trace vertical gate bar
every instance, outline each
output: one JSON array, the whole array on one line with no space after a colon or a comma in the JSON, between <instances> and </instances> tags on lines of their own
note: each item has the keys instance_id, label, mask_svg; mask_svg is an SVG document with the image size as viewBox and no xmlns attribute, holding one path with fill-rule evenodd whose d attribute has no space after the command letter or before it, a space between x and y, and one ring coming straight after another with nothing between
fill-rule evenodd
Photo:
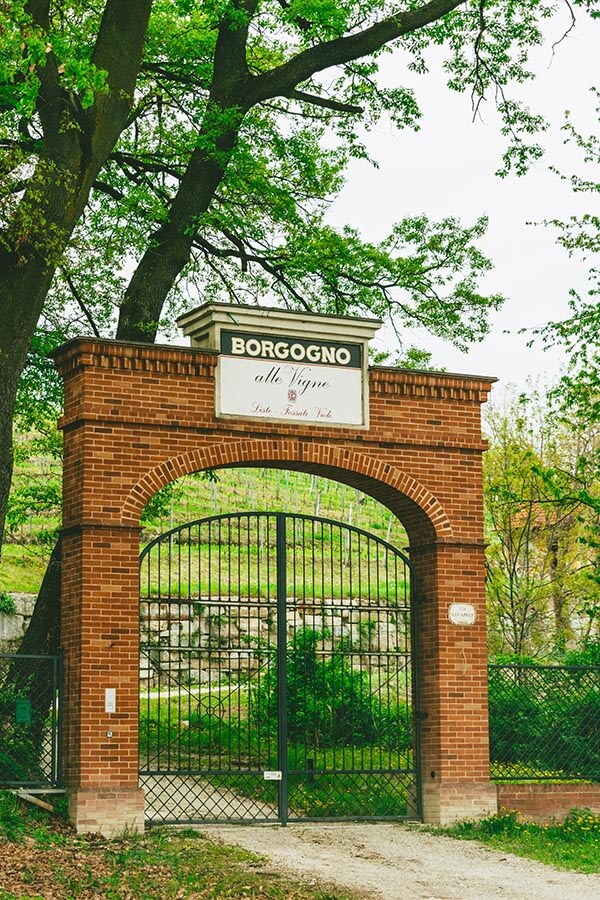
<instances>
[{"instance_id":1,"label":"vertical gate bar","mask_svg":"<svg viewBox=\"0 0 600 900\"><path fill-rule=\"evenodd\" d=\"M57 750L57 783L59 786L63 784L63 711L64 705L63 701L64 691L64 655L62 650L59 650L58 657L58 703L57 726L58 731Z\"/></svg>"},{"instance_id":2,"label":"vertical gate bar","mask_svg":"<svg viewBox=\"0 0 600 900\"><path fill-rule=\"evenodd\" d=\"M157 697L157 732L158 736L157 753L157 768L161 769L162 743L162 705L163 663L163 659L160 642L160 636L162 629L162 542L157 543L157 574L158 582L157 605L157 634L158 638L157 643L158 674Z\"/></svg>"},{"instance_id":3,"label":"vertical gate bar","mask_svg":"<svg viewBox=\"0 0 600 900\"><path fill-rule=\"evenodd\" d=\"M242 587L242 517L238 516L238 592L241 599ZM247 631L249 643L247 646L252 647L251 641L250 620L251 609L250 602L250 584L248 581L246 589ZM246 721L246 741L249 754L251 731L251 720L249 712ZM251 689L250 685L251 681L251 665L249 656L248 685L248 703L250 703ZM249 517L246 517L246 534L249 535L250 529ZM260 765L260 745L259 743L258 754ZM240 747L241 745L241 721L240 723ZM258 657L258 663L260 667L260 657Z\"/></svg>"},{"instance_id":4,"label":"vertical gate bar","mask_svg":"<svg viewBox=\"0 0 600 900\"><path fill-rule=\"evenodd\" d=\"M382 675L384 671L387 678L389 663L387 653L389 645L389 603L388 574L388 552L386 546L381 544L384 557L383 576L385 580L385 601L379 600L376 620L377 624L377 634L375 647L378 654L376 676L377 691L379 695ZM379 769L384 769L384 751L383 744L380 740L378 749ZM370 680L370 688L371 694L370 699L371 711L374 705L373 684ZM386 607L385 614L382 608L384 602ZM373 670L371 666L370 675L371 679ZM386 710L389 710L389 702ZM385 638L381 639L385 633Z\"/></svg>"},{"instance_id":5,"label":"vertical gate bar","mask_svg":"<svg viewBox=\"0 0 600 900\"><path fill-rule=\"evenodd\" d=\"M354 533L350 530L348 533L348 593L349 599L353 599L353 580L354 576L353 567L353 547Z\"/></svg>"},{"instance_id":6,"label":"vertical gate bar","mask_svg":"<svg viewBox=\"0 0 600 900\"><path fill-rule=\"evenodd\" d=\"M270 514L266 514L266 543L267 551L266 560L267 564L265 597L266 609L265 607L266 618L268 650L271 651L272 631L272 611L273 597L271 587L271 580L270 557L271 557L270 546L271 537L270 532L271 522L272 518ZM271 730L269 727L268 732L268 742L266 758L266 762L269 768L271 767L272 752L271 741ZM268 664L267 674L271 674L271 667L273 664L272 657L269 653L268 658ZM275 603L277 596L275 589ZM263 610L259 609L259 616Z\"/></svg>"},{"instance_id":7,"label":"vertical gate bar","mask_svg":"<svg viewBox=\"0 0 600 900\"><path fill-rule=\"evenodd\" d=\"M315 537L315 519L310 519L311 527L311 546L312 550L311 557L312 601L314 606L316 600L315 569L316 546ZM323 600L322 596L321 600Z\"/></svg>"},{"instance_id":8,"label":"vertical gate bar","mask_svg":"<svg viewBox=\"0 0 600 900\"><path fill-rule=\"evenodd\" d=\"M279 798L278 811L280 823L285 826L288 818L288 776L287 745L287 652L286 639L287 635L286 616L287 583L286 536L286 522L288 517L282 513L276 513L277 599L277 672L278 694L278 766L281 773L281 780L279 784Z\"/></svg>"},{"instance_id":9,"label":"vertical gate bar","mask_svg":"<svg viewBox=\"0 0 600 900\"><path fill-rule=\"evenodd\" d=\"M227 721L226 725L227 743L229 754L229 769L232 769L232 707L233 695L232 688L233 678L232 674L235 664L232 630L232 619L234 612L234 608L232 600L231 581L231 514L226 518L227 528L227 549L226 554L227 584L227 642L229 658L229 673L227 699ZM239 686L240 657L238 652L237 658L238 688ZM239 606L236 610L239 614Z\"/></svg>"},{"instance_id":10,"label":"vertical gate bar","mask_svg":"<svg viewBox=\"0 0 600 900\"><path fill-rule=\"evenodd\" d=\"M208 612L207 617L208 636L206 657L208 674L207 688L207 692L205 696L206 703L205 707L209 731L208 750L208 758L207 765L209 770L213 769L212 754L212 749L213 745L212 734L213 723L211 718L212 692L214 682L212 670L212 646L211 627L213 623L212 616L212 568L213 564L212 555L212 523L210 520L207 524L207 597L208 601L207 608ZM204 710L201 705L201 697L199 693L199 714L203 714Z\"/></svg>"},{"instance_id":11,"label":"vertical gate bar","mask_svg":"<svg viewBox=\"0 0 600 900\"><path fill-rule=\"evenodd\" d=\"M251 546L253 540L256 547L255 578L255 602L257 606L256 614L260 620L261 613L260 576L258 536L257 519L257 514L247 515L246 554L246 580L249 599L252 592L251 587L253 583L252 576L252 563ZM262 698L261 683L263 661L259 655L259 664L257 670L257 696ZM247 478L246 487L249 494L250 488L250 470L247 470ZM248 723L248 747L251 743L251 736L250 723ZM258 628L258 645L260 648L261 626L259 621ZM269 663L267 654L267 668ZM269 640L267 635L267 648Z\"/></svg>"},{"instance_id":12,"label":"vertical gate bar","mask_svg":"<svg viewBox=\"0 0 600 900\"><path fill-rule=\"evenodd\" d=\"M197 654L199 670L198 677L198 689L196 709L198 727L194 733L194 751L196 752L198 761L197 766L205 765L200 752L201 709L200 705L201 699L201 689L200 671L205 667L206 639L203 635L203 631L206 627L206 616L202 625L203 611L206 607L202 601L203 587L203 569L204 555L202 547L203 523L199 521L197 529L197 549L198 583L198 613ZM189 766L191 770L192 750L192 732L190 728L189 753Z\"/></svg>"},{"instance_id":13,"label":"vertical gate bar","mask_svg":"<svg viewBox=\"0 0 600 900\"><path fill-rule=\"evenodd\" d=\"M217 561L218 607L216 626L218 652L217 650L218 680L215 701L211 704L216 714L217 723L216 728L217 733L218 763L219 771L223 768L224 761L223 744L223 729L224 719L222 707L222 690L221 686L224 674L223 669L224 655L221 649L222 643L222 629L223 625L221 600L223 596L223 556L222 547L223 517L218 517L217 522L217 548Z\"/></svg>"},{"instance_id":14,"label":"vertical gate bar","mask_svg":"<svg viewBox=\"0 0 600 900\"><path fill-rule=\"evenodd\" d=\"M171 588L172 571L171 573L172 561L172 542L173 538L171 534L166 545L167 558L166 562L167 576L167 584L165 598L164 620L163 627L167 634L167 640L165 653L165 671L166 675L165 684L165 691L166 707L163 711L163 718L166 718L166 737L164 748L166 759L166 768L171 769L170 718L171 680L171 656L169 643L170 639L169 626L169 621Z\"/></svg>"},{"instance_id":15,"label":"vertical gate bar","mask_svg":"<svg viewBox=\"0 0 600 900\"><path fill-rule=\"evenodd\" d=\"M206 606L201 602L203 590L203 575L204 553L202 547L203 523L199 521L197 531L198 592L198 615L199 619L198 626L198 657L199 671L204 668L206 662L205 653L206 639L202 637L202 630L207 628L207 619L204 620L204 625L201 624L202 616ZM194 750L196 751L198 760L201 760L200 749L200 743L201 695L200 686L202 683L199 679L198 688L198 697L196 707L196 713L198 718L199 726L196 730L194 744ZM190 738L190 769L191 765L192 744Z\"/></svg>"},{"instance_id":16,"label":"vertical gate bar","mask_svg":"<svg viewBox=\"0 0 600 900\"><path fill-rule=\"evenodd\" d=\"M179 601L181 602L181 585L182 579L181 564L181 531L178 532L177 549L177 560L178 582L178 591L177 596Z\"/></svg>"},{"instance_id":17,"label":"vertical gate bar","mask_svg":"<svg viewBox=\"0 0 600 900\"><path fill-rule=\"evenodd\" d=\"M51 784L56 785L58 780L57 761L58 726L57 719L57 702L58 680L58 657L52 657L52 695L51 718L51 749L50 776Z\"/></svg>"},{"instance_id":18,"label":"vertical gate bar","mask_svg":"<svg viewBox=\"0 0 600 900\"><path fill-rule=\"evenodd\" d=\"M319 545L321 552L321 601L325 610L325 600L326 596L325 587L325 577L326 555L327 549L330 545L325 540L326 535L324 522L320 522L320 536ZM334 586L332 582L328 595L329 602L328 611L330 616L331 634L331 643L332 659L336 641L336 637L334 624L337 620L337 615L340 614L339 622L341 623L341 614L336 605L338 602L335 597ZM333 740L331 768L335 773L337 767L337 741ZM317 767L323 770L327 768L327 761L325 755ZM335 667L333 664L331 667L333 682L333 671ZM343 666L341 677L343 682ZM339 637L341 641L342 636L340 632Z\"/></svg>"},{"instance_id":19,"label":"vertical gate bar","mask_svg":"<svg viewBox=\"0 0 600 900\"><path fill-rule=\"evenodd\" d=\"M413 714L412 718L414 723L412 768L414 773L416 792L416 808L415 812L418 818L422 819L422 778L420 758L420 720L419 675L419 657L417 640L418 630L419 606L420 598L418 594L415 576L412 568L408 568L405 561L404 570L408 569L410 588L410 664L407 668L407 675L410 674L411 682L410 688L413 701Z\"/></svg>"},{"instance_id":20,"label":"vertical gate bar","mask_svg":"<svg viewBox=\"0 0 600 900\"><path fill-rule=\"evenodd\" d=\"M188 693L186 718L189 723L192 717L192 705L193 691L191 687L192 683L192 673L193 667L196 662L196 653L192 651L192 639L195 610L193 602L192 585L192 551L193 545L192 526L188 530L188 642L188 665L190 689ZM191 766L191 731L188 726L186 737L187 757L187 762L188 770ZM198 665L197 677L199 686L200 672L200 661L198 657L197 661ZM200 573L198 573L198 602L200 598ZM198 699L200 695L198 689Z\"/></svg>"},{"instance_id":21,"label":"vertical gate bar","mask_svg":"<svg viewBox=\"0 0 600 900\"><path fill-rule=\"evenodd\" d=\"M146 669L149 676L147 680L146 715L147 723L149 719L149 697L151 685L151 674L152 672L150 660L149 642L149 627L151 584L151 553L148 553L145 558L146 580L145 613L144 619L140 615L140 632L141 632L143 622L146 664ZM145 747L139 749L143 752L142 758L144 769L149 768L149 728L146 726L146 736ZM142 709L141 690L138 690L138 723L142 721ZM140 594L142 591L142 581L140 572ZM142 638L142 632L140 634L140 642Z\"/></svg>"}]
</instances>

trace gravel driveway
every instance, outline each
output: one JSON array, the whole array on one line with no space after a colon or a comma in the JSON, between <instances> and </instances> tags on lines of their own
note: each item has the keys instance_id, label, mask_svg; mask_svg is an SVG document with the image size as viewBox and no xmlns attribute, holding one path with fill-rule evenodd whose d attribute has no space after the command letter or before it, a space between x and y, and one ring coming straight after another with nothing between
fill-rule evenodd
<instances>
[{"instance_id":1,"label":"gravel driveway","mask_svg":"<svg viewBox=\"0 0 600 900\"><path fill-rule=\"evenodd\" d=\"M202 826L202 832L227 844L234 844L268 857L274 868L317 882L331 882L361 892L366 897L390 900L512 900L600 900L600 875L569 874L545 865L489 849L483 845L429 834L394 824L307 824L280 826Z\"/></svg>"}]
</instances>

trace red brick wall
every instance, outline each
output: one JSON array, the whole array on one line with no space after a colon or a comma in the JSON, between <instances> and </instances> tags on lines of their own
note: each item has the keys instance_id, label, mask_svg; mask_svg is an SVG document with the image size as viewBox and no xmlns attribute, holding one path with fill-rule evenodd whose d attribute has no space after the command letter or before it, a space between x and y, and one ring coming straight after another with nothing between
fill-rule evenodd
<instances>
[{"instance_id":1,"label":"red brick wall","mask_svg":"<svg viewBox=\"0 0 600 900\"><path fill-rule=\"evenodd\" d=\"M600 816L600 784L498 784L497 788L499 809L515 810L521 813L524 817L541 822L563 818L573 809L588 808Z\"/></svg>"},{"instance_id":2,"label":"red brick wall","mask_svg":"<svg viewBox=\"0 0 600 900\"><path fill-rule=\"evenodd\" d=\"M216 419L214 409L216 353L84 339L66 344L54 356L65 383L65 410L62 422L65 437L63 623L66 663L67 777L72 785L133 784L137 777L136 760L138 668L137 650L138 526L141 511L151 494L174 478L208 467L270 465L316 473L353 485L387 505L405 524L419 581L419 684L421 697L423 774L431 794L436 785L488 781L486 658L482 499L480 407L489 393L491 379L377 368L370 372L370 426L365 430L294 423ZM446 613L453 601L474 603L478 616L475 626L453 626ZM117 687L118 714L104 713L104 687Z\"/></svg>"}]
</instances>

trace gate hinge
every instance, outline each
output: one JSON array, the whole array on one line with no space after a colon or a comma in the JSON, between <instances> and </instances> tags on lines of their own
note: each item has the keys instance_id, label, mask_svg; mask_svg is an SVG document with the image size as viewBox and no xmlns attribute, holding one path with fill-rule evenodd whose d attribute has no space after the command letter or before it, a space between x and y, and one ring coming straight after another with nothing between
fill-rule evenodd
<instances>
[{"instance_id":1,"label":"gate hinge","mask_svg":"<svg viewBox=\"0 0 600 900\"><path fill-rule=\"evenodd\" d=\"M425 711L420 710L416 711L416 717L420 720L424 720L428 719L428 712L426 711Z\"/></svg>"}]
</instances>

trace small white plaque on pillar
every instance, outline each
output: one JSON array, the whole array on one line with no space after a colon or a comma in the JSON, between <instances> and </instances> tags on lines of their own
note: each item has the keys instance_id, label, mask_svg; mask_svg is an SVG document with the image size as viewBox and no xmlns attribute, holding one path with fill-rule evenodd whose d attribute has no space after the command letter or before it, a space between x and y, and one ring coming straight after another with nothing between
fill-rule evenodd
<instances>
[{"instance_id":1,"label":"small white plaque on pillar","mask_svg":"<svg viewBox=\"0 0 600 900\"><path fill-rule=\"evenodd\" d=\"M105 712L110 713L116 713L116 688L105 688Z\"/></svg>"},{"instance_id":2,"label":"small white plaque on pillar","mask_svg":"<svg viewBox=\"0 0 600 900\"><path fill-rule=\"evenodd\" d=\"M469 603L453 603L449 605L448 614L448 618L452 624L462 626L470 626L475 624L477 617L475 607Z\"/></svg>"}]
</instances>

